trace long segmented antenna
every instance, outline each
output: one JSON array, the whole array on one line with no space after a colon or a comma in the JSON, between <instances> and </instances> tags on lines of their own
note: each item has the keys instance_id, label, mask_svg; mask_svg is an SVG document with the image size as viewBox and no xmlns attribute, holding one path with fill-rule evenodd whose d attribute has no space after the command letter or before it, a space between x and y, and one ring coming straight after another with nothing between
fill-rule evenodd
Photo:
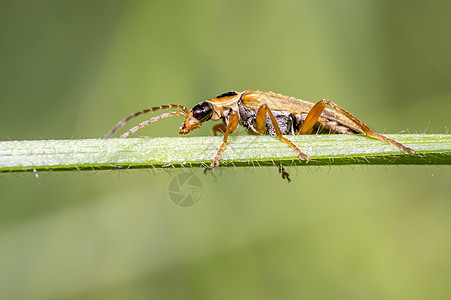
<instances>
[{"instance_id":1,"label":"long segmented antenna","mask_svg":"<svg viewBox=\"0 0 451 300\"><path fill-rule=\"evenodd\" d=\"M178 111L173 111L171 112L162 114L162 115L154 117L146 121L142 122L138 125L132 128L127 132L123 134L119 137L124 138L125 138L129 136L129 135L146 126L160 119L166 118L175 115L179 115L185 117L187 116L182 112Z\"/></svg>"},{"instance_id":2,"label":"long segmented antenna","mask_svg":"<svg viewBox=\"0 0 451 300\"><path fill-rule=\"evenodd\" d=\"M152 107L135 113L129 116L118 123L105 137L105 139L109 139L114 133L132 119L143 114L154 111L163 109L176 108L181 109L187 114L189 113L188 109L183 105L177 104L172 104L168 105L162 105L158 107ZM180 114L177 113L177 115L185 116L186 118L186 115L181 112L179 112ZM136 126L138 127L135 131L140 128L144 127L145 125L143 126L142 127ZM152 121L145 124L149 124L155 121ZM157 120L161 118L165 118L160 116ZM149 121L153 119L156 119L152 117ZM133 132L131 132L126 135L127 137L128 135ZM169 116L164 116L167 117Z\"/></svg>"}]
</instances>

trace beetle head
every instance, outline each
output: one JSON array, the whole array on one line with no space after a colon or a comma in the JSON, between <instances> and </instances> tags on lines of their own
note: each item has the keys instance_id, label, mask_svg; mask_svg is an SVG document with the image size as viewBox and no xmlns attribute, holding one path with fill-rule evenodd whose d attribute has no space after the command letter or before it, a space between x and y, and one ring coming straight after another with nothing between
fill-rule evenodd
<instances>
[{"instance_id":1,"label":"beetle head","mask_svg":"<svg viewBox=\"0 0 451 300\"><path fill-rule=\"evenodd\" d=\"M206 121L210 120L213 113L213 107L209 102L204 101L204 102L198 104L191 109L180 129L180 134L186 134L191 131L200 127L201 127L202 123Z\"/></svg>"}]
</instances>

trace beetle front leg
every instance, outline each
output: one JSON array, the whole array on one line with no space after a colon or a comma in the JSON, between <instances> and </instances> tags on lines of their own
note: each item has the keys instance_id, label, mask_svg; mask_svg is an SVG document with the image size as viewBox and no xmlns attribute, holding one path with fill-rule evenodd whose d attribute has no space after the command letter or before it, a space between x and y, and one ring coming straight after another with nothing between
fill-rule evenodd
<instances>
[{"instance_id":1,"label":"beetle front leg","mask_svg":"<svg viewBox=\"0 0 451 300\"><path fill-rule=\"evenodd\" d=\"M266 104L262 104L264 105L260 106L257 112L255 124L254 126L256 131L260 133L265 133L267 129L266 124L266 114L268 113L275 130L277 137L283 142L292 148L295 152L300 158L302 160L306 159L307 164L311 159L305 154L292 142L286 138L282 136L279 126L274 116L271 111Z\"/></svg>"},{"instance_id":2,"label":"beetle front leg","mask_svg":"<svg viewBox=\"0 0 451 300\"><path fill-rule=\"evenodd\" d=\"M328 105L332 107L338 111L342 113L360 128L366 135L377 139L381 141L389 143L397 147L401 150L406 154L410 153L415 154L415 150L411 149L396 141L374 132L370 127L347 111L336 104L330 101L323 99L315 104L309 112L306 118L302 124L300 130L299 134L310 134L314 125L318 120L321 114L326 107Z\"/></svg>"},{"instance_id":3,"label":"beetle front leg","mask_svg":"<svg viewBox=\"0 0 451 300\"><path fill-rule=\"evenodd\" d=\"M219 161L221 157L222 153L225 149L228 138L229 133L234 131L236 130L238 126L239 116L237 112L233 111L232 110L229 116L229 121L226 128L222 144L221 144L217 153L214 159L211 163L211 165L204 170L204 174L208 171L206 170L212 170L215 166L219 166Z\"/></svg>"},{"instance_id":4,"label":"beetle front leg","mask_svg":"<svg viewBox=\"0 0 451 300\"><path fill-rule=\"evenodd\" d=\"M227 128L227 125L224 118L223 119L223 123L219 124L216 125L212 127L213 134L216 136L218 135L218 132L223 133L225 133Z\"/></svg>"}]
</instances>

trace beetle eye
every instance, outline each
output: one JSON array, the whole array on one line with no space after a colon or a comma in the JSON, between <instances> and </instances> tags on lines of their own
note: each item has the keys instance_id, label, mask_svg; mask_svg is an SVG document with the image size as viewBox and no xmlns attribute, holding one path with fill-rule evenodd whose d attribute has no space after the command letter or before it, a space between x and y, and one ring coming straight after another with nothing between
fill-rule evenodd
<instances>
[{"instance_id":1,"label":"beetle eye","mask_svg":"<svg viewBox=\"0 0 451 300\"><path fill-rule=\"evenodd\" d=\"M213 112L213 108L212 105L207 102L203 102L193 107L192 111L195 118L202 122L207 121L211 118Z\"/></svg>"}]
</instances>

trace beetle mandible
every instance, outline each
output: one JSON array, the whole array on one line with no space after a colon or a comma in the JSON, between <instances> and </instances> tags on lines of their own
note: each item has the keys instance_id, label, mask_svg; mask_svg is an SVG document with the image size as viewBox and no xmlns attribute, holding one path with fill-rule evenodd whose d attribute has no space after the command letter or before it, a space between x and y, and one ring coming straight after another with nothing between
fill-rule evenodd
<instances>
[{"instance_id":1,"label":"beetle mandible","mask_svg":"<svg viewBox=\"0 0 451 300\"><path fill-rule=\"evenodd\" d=\"M391 144L397 147L406 154L415 154L414 150L394 140L373 131L370 127L347 111L331 101L324 99L315 104L307 101L294 98L271 92L250 90L241 92L230 91L197 104L189 111L184 105L172 104L149 108L133 114L122 120L106 135L106 139L110 138L115 132L133 118L146 113L163 109L178 109L149 119L132 128L127 132L121 135L121 138L125 138L139 129L161 119L176 115L184 117L185 119L180 129L180 134L186 134L200 127L205 121L214 121L222 119L223 123L213 126L213 133L224 132L224 137L216 155L210 165L205 171L210 170L219 165L221 155L225 149L229 134L237 129L239 125L245 127L250 134L263 134L274 135L293 149L297 156L302 160L310 161L309 156L301 151L298 147L283 135L310 134L314 133L363 134ZM330 105L334 110L325 107Z\"/></svg>"}]
</instances>

